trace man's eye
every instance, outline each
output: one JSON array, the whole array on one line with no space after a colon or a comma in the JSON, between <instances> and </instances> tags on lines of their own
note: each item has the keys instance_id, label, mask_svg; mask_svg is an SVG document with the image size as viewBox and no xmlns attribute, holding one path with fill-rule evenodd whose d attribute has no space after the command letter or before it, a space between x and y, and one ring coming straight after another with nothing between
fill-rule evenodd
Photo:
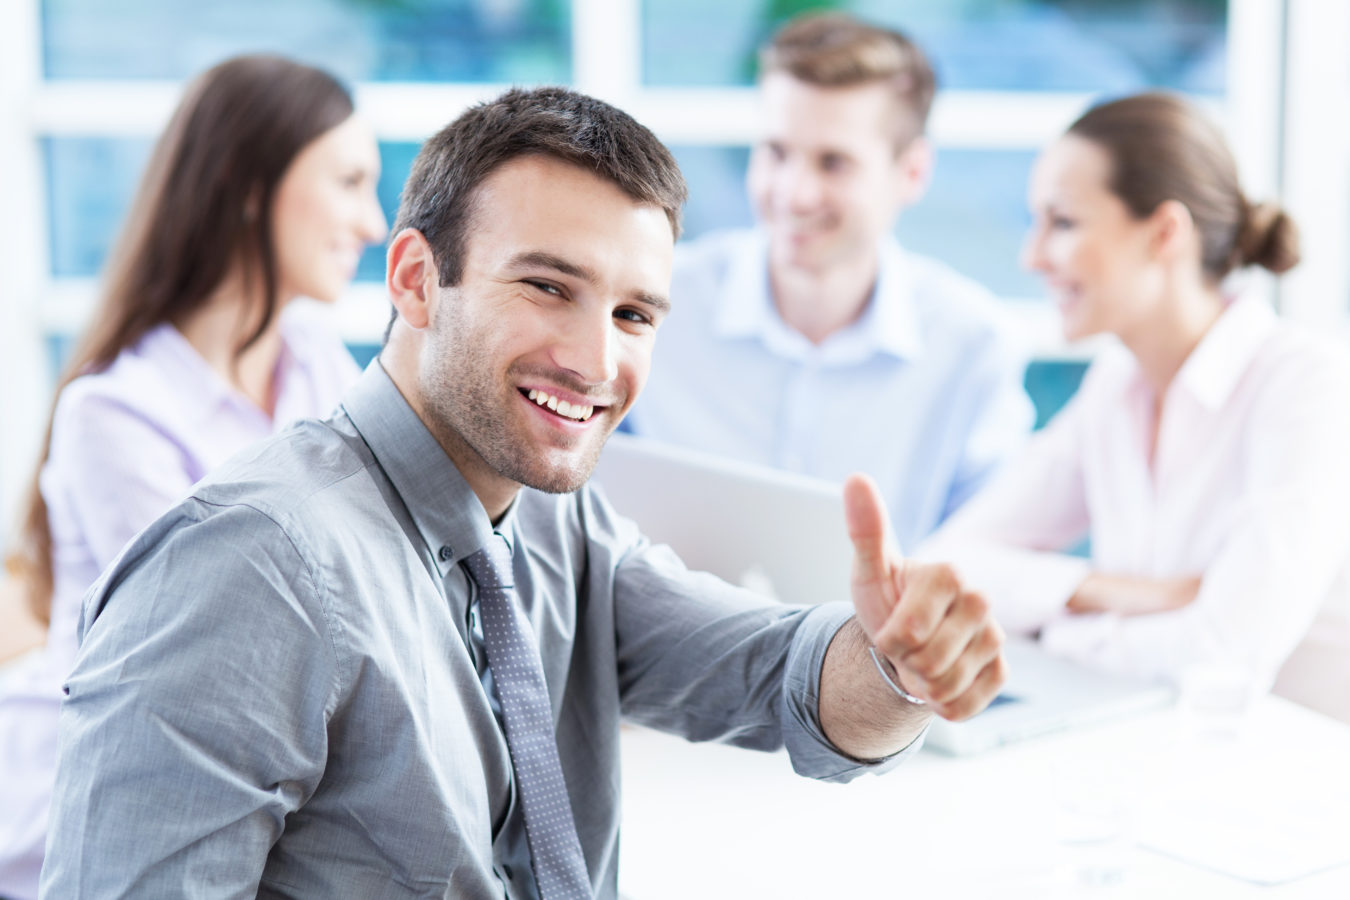
<instances>
[{"instance_id":1,"label":"man's eye","mask_svg":"<svg viewBox=\"0 0 1350 900\"><path fill-rule=\"evenodd\" d=\"M620 309L615 311L615 316L626 321L642 324L650 324L652 320L649 316L637 310L631 309Z\"/></svg>"},{"instance_id":2,"label":"man's eye","mask_svg":"<svg viewBox=\"0 0 1350 900\"><path fill-rule=\"evenodd\" d=\"M526 283L544 292L557 296L562 296L561 290L555 285L545 282L527 279Z\"/></svg>"},{"instance_id":3,"label":"man's eye","mask_svg":"<svg viewBox=\"0 0 1350 900\"><path fill-rule=\"evenodd\" d=\"M829 172L834 172L843 171L847 166L848 161L845 157L838 155L830 154L823 157L821 161L821 166L824 171Z\"/></svg>"}]
</instances>

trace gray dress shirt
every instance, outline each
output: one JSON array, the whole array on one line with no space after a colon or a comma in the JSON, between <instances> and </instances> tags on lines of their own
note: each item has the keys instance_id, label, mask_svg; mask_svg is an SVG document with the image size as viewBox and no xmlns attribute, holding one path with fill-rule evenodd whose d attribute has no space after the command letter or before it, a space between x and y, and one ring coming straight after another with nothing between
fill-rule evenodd
<instances>
[{"instance_id":1,"label":"gray dress shirt","mask_svg":"<svg viewBox=\"0 0 1350 900\"><path fill-rule=\"evenodd\" d=\"M304 423L240 455L132 541L85 598L80 656L67 685L61 719L60 760L42 888L44 897L120 896L531 897L536 893L506 745L470 626L471 583L458 564L487 541L494 527L470 488L376 361L330 420ZM785 746L796 771L835 782L894 766L904 754L870 766L841 755L825 740L816 715L819 674L829 640L851 613L847 604L785 607L685 568L667 548L651 545L591 487L561 497L524 489L497 529L511 540L519 597L538 637L567 785L595 894L617 896L620 716L693 739L771 750Z\"/></svg>"}]
</instances>

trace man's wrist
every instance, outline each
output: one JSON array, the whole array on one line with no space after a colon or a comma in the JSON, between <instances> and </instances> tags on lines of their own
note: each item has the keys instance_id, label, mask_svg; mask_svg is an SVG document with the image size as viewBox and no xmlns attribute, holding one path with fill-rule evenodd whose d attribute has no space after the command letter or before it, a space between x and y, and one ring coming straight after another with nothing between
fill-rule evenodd
<instances>
[{"instance_id":1,"label":"man's wrist","mask_svg":"<svg viewBox=\"0 0 1350 900\"><path fill-rule=\"evenodd\" d=\"M868 647L868 652L879 673L887 685L895 694L908 703L917 706L926 706L926 701L912 694L903 686L893 665L873 646Z\"/></svg>"}]
</instances>

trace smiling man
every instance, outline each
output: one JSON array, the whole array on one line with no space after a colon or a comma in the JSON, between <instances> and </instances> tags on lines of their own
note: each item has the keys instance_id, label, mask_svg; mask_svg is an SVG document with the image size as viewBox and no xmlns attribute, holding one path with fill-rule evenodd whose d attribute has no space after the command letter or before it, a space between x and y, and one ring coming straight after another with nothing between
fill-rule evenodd
<instances>
[{"instance_id":1,"label":"smiling man","mask_svg":"<svg viewBox=\"0 0 1350 900\"><path fill-rule=\"evenodd\" d=\"M388 256L387 286L396 312L384 350L329 420L304 423L236 459L132 543L86 599L81 655L68 686L43 896L616 897L620 716L699 740L722 740L765 751L785 747L799 773L835 781L890 768L912 751L930 716L965 717L985 706L1003 679L1002 634L982 599L963 590L947 568L906 564L887 541L885 513L870 481L853 480L845 494L857 557L852 604L786 608L683 567L667 548L652 546L585 484L603 443L643 388L667 292L684 184L669 153L648 131L611 106L558 88L512 92L468 111L425 145L406 187Z\"/></svg>"},{"instance_id":2,"label":"smiling man","mask_svg":"<svg viewBox=\"0 0 1350 900\"><path fill-rule=\"evenodd\" d=\"M654 376L632 419L633 430L650 437L837 481L858 469L874 477L883 492L902 547L913 546L967 500L1023 441L1034 418L1021 384L1026 360L1010 341L996 302L986 290L936 261L904 251L891 234L900 213L923 197L934 157L924 131L936 82L922 51L904 35L838 14L813 14L789 22L761 52L762 135L752 150L746 185L760 226L750 231L717 232L678 248L672 290L678 310L663 333Z\"/></svg>"}]
</instances>

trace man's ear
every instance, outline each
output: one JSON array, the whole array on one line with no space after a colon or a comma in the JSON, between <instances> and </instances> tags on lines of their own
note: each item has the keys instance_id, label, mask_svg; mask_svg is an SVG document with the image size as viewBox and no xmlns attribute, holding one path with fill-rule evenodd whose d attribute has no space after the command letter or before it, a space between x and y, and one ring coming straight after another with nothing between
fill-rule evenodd
<instances>
[{"instance_id":1,"label":"man's ear","mask_svg":"<svg viewBox=\"0 0 1350 900\"><path fill-rule=\"evenodd\" d=\"M392 239L387 252L386 283L390 299L400 318L413 328L419 330L428 326L430 319L430 308L436 297L439 287L439 274L430 245L419 230L406 227Z\"/></svg>"},{"instance_id":2,"label":"man's ear","mask_svg":"<svg viewBox=\"0 0 1350 900\"><path fill-rule=\"evenodd\" d=\"M897 153L895 164L897 172L897 194L896 199L901 208L907 208L918 202L925 194L932 177L935 161L933 146L925 135L919 135Z\"/></svg>"}]
</instances>

